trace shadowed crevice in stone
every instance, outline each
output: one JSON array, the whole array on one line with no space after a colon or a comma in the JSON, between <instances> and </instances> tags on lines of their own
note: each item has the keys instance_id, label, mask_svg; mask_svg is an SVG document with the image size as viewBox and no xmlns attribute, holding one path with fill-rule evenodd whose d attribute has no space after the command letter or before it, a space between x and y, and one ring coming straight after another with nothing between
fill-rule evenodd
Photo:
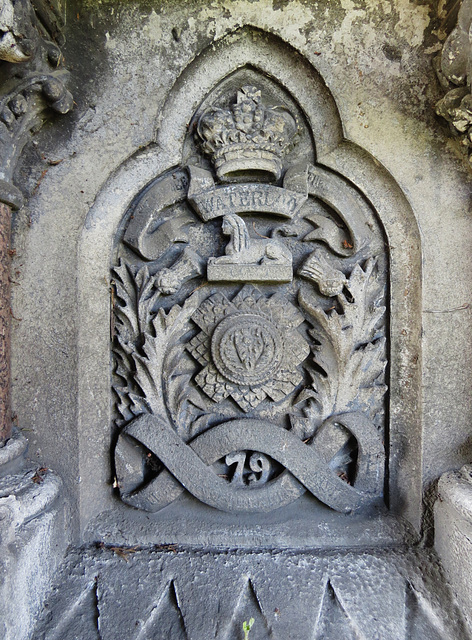
<instances>
[{"instance_id":1,"label":"shadowed crevice in stone","mask_svg":"<svg viewBox=\"0 0 472 640\"><path fill-rule=\"evenodd\" d=\"M81 593L75 601L69 602L59 623L56 627L51 628L38 635L38 640L66 640L80 637L89 640L102 640L99 629L98 587L97 580L94 580L92 584L87 586L85 590ZM49 611L46 615L46 619L53 615ZM71 585L65 585L65 591L68 591L67 587Z\"/></svg>"},{"instance_id":2,"label":"shadowed crevice in stone","mask_svg":"<svg viewBox=\"0 0 472 640\"><path fill-rule=\"evenodd\" d=\"M172 638L172 640L188 640L182 615L179 605L174 581L172 580L167 586L156 605L151 611L149 616L135 637L135 640L148 640L148 638Z\"/></svg>"},{"instance_id":3,"label":"shadowed crevice in stone","mask_svg":"<svg viewBox=\"0 0 472 640\"><path fill-rule=\"evenodd\" d=\"M250 635L262 640L268 639L272 636L255 590L252 580L249 578L237 602L231 622L228 626L227 631L223 636L224 640L244 640L243 624L249 622L252 618L254 621L252 626Z\"/></svg>"},{"instance_id":4,"label":"shadowed crevice in stone","mask_svg":"<svg viewBox=\"0 0 472 640\"><path fill-rule=\"evenodd\" d=\"M323 597L321 609L315 633L314 640L322 640L326 638L341 638L344 640L358 640L350 623L349 618L338 599L329 579L326 584L325 592Z\"/></svg>"}]
</instances>

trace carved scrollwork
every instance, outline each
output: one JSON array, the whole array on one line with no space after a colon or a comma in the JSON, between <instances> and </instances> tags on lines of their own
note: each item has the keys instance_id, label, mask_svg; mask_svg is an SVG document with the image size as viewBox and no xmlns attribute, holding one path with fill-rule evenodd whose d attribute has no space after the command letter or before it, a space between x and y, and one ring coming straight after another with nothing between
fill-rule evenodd
<instances>
[{"instance_id":1,"label":"carved scrollwork","mask_svg":"<svg viewBox=\"0 0 472 640\"><path fill-rule=\"evenodd\" d=\"M443 98L436 104L436 113L450 123L451 129L455 135L459 137L463 146L467 151L470 162L472 145L472 100L470 71L472 59L472 39L471 35L472 13L472 0L463 0L460 7L456 26L446 40L441 53L436 57L435 62L436 71L441 85L447 92Z\"/></svg>"},{"instance_id":2,"label":"carved scrollwork","mask_svg":"<svg viewBox=\"0 0 472 640\"><path fill-rule=\"evenodd\" d=\"M225 511L262 512L283 507L307 492L341 513L380 503L382 497L385 457L383 445L386 352L385 323L386 260L382 253L384 244L371 208L347 180L311 163L290 165L290 149L301 119L285 105L264 105L263 92L247 84L227 106L207 107L194 117L203 166L175 169L157 178L137 203L118 249L119 261L115 268L114 339L117 441L114 466L122 500L134 507L157 512L187 491L202 502ZM215 166L205 165L207 154Z\"/></svg>"},{"instance_id":3,"label":"carved scrollwork","mask_svg":"<svg viewBox=\"0 0 472 640\"><path fill-rule=\"evenodd\" d=\"M139 490L122 496L129 504L154 511L162 508L174 500L186 489L203 502L223 511L256 512L271 511L290 503L308 490L326 504L337 511L348 512L376 502L381 496L384 458L378 434L367 419L357 414L337 418L348 423L355 432L361 425L373 444L362 451L362 463L358 469L359 478L368 486L367 491L361 491L347 483L333 470L317 452L314 446L307 446L292 433L267 422L250 419L222 423L199 436L188 445L184 445L173 429L166 422L149 415L144 415L132 422L125 430L126 434L142 444L161 459L168 471L162 473L153 481ZM284 473L257 490L235 490L231 483L215 474L210 465L243 443L250 450L267 454L279 462L286 469ZM367 477L361 472L362 468L368 473ZM176 446L179 450L179 455L175 456Z\"/></svg>"},{"instance_id":4,"label":"carved scrollwork","mask_svg":"<svg viewBox=\"0 0 472 640\"><path fill-rule=\"evenodd\" d=\"M21 191L13 184L13 174L19 157L32 132L36 131L41 127L45 112L50 109L57 113L64 114L71 110L73 103L72 95L67 89L68 74L63 65L63 58L59 47L51 40L39 22L29 0L6 0L0 4L0 30L3 34L0 39L0 59L5 67L12 63L12 69L4 68L6 79L0 92L0 200L15 208L20 207L23 199ZM22 66L22 73L18 74L17 65Z\"/></svg>"}]
</instances>

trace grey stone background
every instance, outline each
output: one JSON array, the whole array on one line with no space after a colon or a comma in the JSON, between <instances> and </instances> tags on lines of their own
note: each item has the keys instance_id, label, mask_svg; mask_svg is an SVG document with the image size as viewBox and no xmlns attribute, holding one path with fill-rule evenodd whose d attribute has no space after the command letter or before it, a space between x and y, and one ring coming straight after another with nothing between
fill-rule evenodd
<instances>
[{"instance_id":1,"label":"grey stone background","mask_svg":"<svg viewBox=\"0 0 472 640\"><path fill-rule=\"evenodd\" d=\"M366 150L392 175L409 200L422 234L423 280L423 324L422 395L413 411L420 412L423 436L422 475L426 488L446 470L459 467L472 459L470 381L472 377L471 308L457 309L470 303L472 286L470 181L465 164L444 123L434 115L434 105L441 93L430 61L440 46L436 4L405 0L389 1L289 2L240 0L223 2L97 2L68 4L64 53L71 76L71 88L76 104L73 112L41 130L24 157L16 178L30 200L16 216L14 240L13 355L13 407L19 425L30 440L30 455L62 476L68 497L70 531L78 532L78 515L86 526L91 489L79 491L89 468L100 468L100 482L111 482L102 452L92 455L94 444L79 448L80 412L98 400L91 394L79 393L79 381L90 379L93 390L94 370L78 370L79 305L88 310L77 275L81 268L79 243L87 215L104 185L134 153L150 145L150 155L164 101L181 72L205 48L246 24L262 29L289 42L320 72L340 111L345 137ZM97 273L96 285L104 302L108 299L109 273ZM110 428L105 414L101 431L96 439L106 443Z\"/></svg>"}]
</instances>

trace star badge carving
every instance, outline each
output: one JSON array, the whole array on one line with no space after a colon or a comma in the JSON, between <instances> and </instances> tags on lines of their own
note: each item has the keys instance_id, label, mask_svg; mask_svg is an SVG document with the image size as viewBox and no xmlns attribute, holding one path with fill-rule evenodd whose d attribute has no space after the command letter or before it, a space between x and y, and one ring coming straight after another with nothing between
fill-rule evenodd
<instances>
[{"instance_id":1,"label":"star badge carving","mask_svg":"<svg viewBox=\"0 0 472 640\"><path fill-rule=\"evenodd\" d=\"M208 298L191 317L201 330L188 344L186 348L192 356L203 368L195 377L195 382L209 398L218 404L230 396L245 413L253 410L264 400L268 398L275 402L283 401L304 379L299 366L307 357L310 351L308 343L297 329L304 319L300 312L291 304L276 294L268 298L254 287L247 284L231 302L224 294L218 293Z\"/></svg>"}]
</instances>

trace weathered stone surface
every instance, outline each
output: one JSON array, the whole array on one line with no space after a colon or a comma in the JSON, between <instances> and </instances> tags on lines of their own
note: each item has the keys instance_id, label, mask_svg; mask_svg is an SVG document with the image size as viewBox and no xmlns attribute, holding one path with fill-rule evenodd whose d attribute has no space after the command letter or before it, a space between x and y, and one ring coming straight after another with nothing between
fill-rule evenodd
<instances>
[{"instance_id":1,"label":"weathered stone surface","mask_svg":"<svg viewBox=\"0 0 472 640\"><path fill-rule=\"evenodd\" d=\"M33 628L41 611L45 594L51 587L51 583L61 561L66 542L64 534L64 507L61 495L62 482L55 474L45 468L31 467L0 477L0 542L2 549L0 564L0 635L6 640L28 640L33 637Z\"/></svg>"},{"instance_id":2,"label":"weathered stone surface","mask_svg":"<svg viewBox=\"0 0 472 640\"><path fill-rule=\"evenodd\" d=\"M20 426L28 426L32 457L58 470L65 483L67 537L76 543L102 541L126 555L119 545L192 544L208 547L305 548L305 554L208 553L204 562L197 553L155 555L144 549L110 563L88 557L70 582L62 580L63 605L53 605L46 632L50 638L113 638L119 624L125 638L146 638L163 629L174 637L236 637L246 619L255 617L251 634L310 637L464 637L460 615L441 586L442 576L425 585L428 561L420 554L397 568L398 551L359 555L325 554L331 547L374 547L411 542L422 528L423 492L444 472L472 460L470 437L472 357L467 346L472 325L469 305L472 289L470 183L455 148L432 108L440 96L430 59L439 48L431 6L402 0L394 2L208 2L198 1L159 4L69 3L64 53L73 78L76 106L58 129L44 128L27 148L13 178L29 201L15 217L13 402ZM385 508L363 514L335 514L307 493L281 511L240 515L207 506L182 493L181 485L152 452L118 432L145 408L149 414L169 415L158 382L168 339L181 338L174 362L183 362L174 391L194 391L218 409L228 402L232 412L219 421L255 419L251 413L286 401L293 383L314 414L290 416L290 429L300 442L311 439L326 467L352 473L352 428L332 419L333 413L373 410L386 455ZM272 344L270 364L282 372L277 343L298 334L315 349L322 370L341 384L325 388L320 370L298 383L306 358L302 345L288 363L278 401L261 365L241 394L230 339L244 343L230 320L212 340L216 328L206 326L208 337L194 320L198 307L228 284L228 279L205 282L209 258L225 258L227 239L221 229L220 205L245 221L250 240L276 241L292 252L292 275L284 282L256 266L263 301L269 302L278 287L303 287L303 295L289 300L325 330L307 338L301 326L282 328L257 308L243 327L255 346ZM232 177L228 184L208 180L211 156L200 157L192 126L209 109L231 110L226 98L251 85L298 117L298 141L278 163L255 148L249 154L266 177L285 173L279 183L253 181L248 188L233 174L248 168L234 147L219 175ZM123 392L115 407L111 401L110 338L117 334L116 318L110 325L110 305L126 307L116 295L127 279L134 291L134 303L148 324L152 357L139 345L132 371L152 361L155 371L144 394ZM223 454L223 472L245 491L259 490L252 484L269 480L267 453L241 449ZM123 505L112 485L118 475L121 490L146 506L147 495L136 487L160 476L165 486L159 496L175 490L180 497L156 514ZM183 446L199 440L205 421L185 423L176 392L171 406ZM226 298L232 304L254 264L235 252L235 288ZM389 356L386 378L372 390L371 380L356 377L367 362L382 375ZM382 324L383 336L369 333L369 320L353 310L352 298ZM140 267L163 258L154 270L130 271L118 258L137 254ZM124 409L123 424L114 426L117 405ZM364 492L360 475L348 489ZM193 295L182 316L176 308ZM387 412L383 411L386 384L389 388ZM274 206L280 189L288 198ZM312 416L323 425L315 434ZM192 329L184 340L184 319ZM270 250L270 241L252 245ZM144 335L145 324L133 327Z\"/></svg>"},{"instance_id":3,"label":"weathered stone surface","mask_svg":"<svg viewBox=\"0 0 472 640\"><path fill-rule=\"evenodd\" d=\"M2 547L0 593L0 634L7 640L25 640L30 637L33 624L52 576L62 558L67 539L64 529L64 507L60 496L62 484L59 478L45 466L25 463L26 439L17 431L12 431L10 356L11 351L10 336L12 316L10 295L12 279L10 258L16 253L11 244L11 227L12 209L18 209L23 202L22 190L16 184L15 173L24 148L41 127L49 110L64 114L72 107L72 96L64 85L68 75L64 72L61 50L48 37L60 35L49 19L57 4L40 7L41 0L36 5L46 27L41 25L29 0L5 1L0 4L0 168L0 440L0 540Z\"/></svg>"},{"instance_id":4,"label":"weathered stone surface","mask_svg":"<svg viewBox=\"0 0 472 640\"><path fill-rule=\"evenodd\" d=\"M451 129L460 139L462 145L470 157L470 149L472 145L472 106L471 81L472 45L470 31L472 20L472 2L468 0L462 0L457 17L457 24L446 40L441 53L435 60L438 77L441 84L447 91L446 95L436 104L436 112L450 123Z\"/></svg>"},{"instance_id":5,"label":"weathered stone surface","mask_svg":"<svg viewBox=\"0 0 472 640\"><path fill-rule=\"evenodd\" d=\"M0 201L0 443L2 447L10 437L12 432L11 411L11 377L10 373L11 367L11 308L10 304L11 294L10 274L11 262L11 208L6 204Z\"/></svg>"},{"instance_id":6,"label":"weathered stone surface","mask_svg":"<svg viewBox=\"0 0 472 640\"><path fill-rule=\"evenodd\" d=\"M445 571L463 611L470 630L472 630L472 617L471 613L472 595L471 561L472 557L472 491L471 468L469 464L457 472L451 472L443 476L439 481L438 494L438 499L435 505L435 546L441 558Z\"/></svg>"},{"instance_id":7,"label":"weathered stone surface","mask_svg":"<svg viewBox=\"0 0 472 640\"><path fill-rule=\"evenodd\" d=\"M208 639L243 639L243 622L255 618L249 638L353 638L389 640L431 638L447 638L461 640L467 638L463 620L455 601L435 566L436 558L425 554L387 550L376 552L310 554L257 552L221 553L190 552L174 547L167 550L140 551L133 548L106 546L86 553L83 559L74 554L67 563L56 591L48 598L44 620L35 631L36 640L73 640L78 632L82 640L115 640L118 628L121 640L156 637ZM161 635L163 629L168 630L169 636Z\"/></svg>"},{"instance_id":8,"label":"weathered stone surface","mask_svg":"<svg viewBox=\"0 0 472 640\"><path fill-rule=\"evenodd\" d=\"M453 239L443 216L460 219L462 186L447 186L437 163L433 178L426 174L424 151L435 146L434 131L423 120L423 107L406 98L419 91L417 80L427 86L433 82L428 59L414 48L422 41L428 20L423 8L409 9L412 18L406 31L405 15L395 9L388 18L393 27L382 34L373 28L384 7L374 11L364 7L364 28L372 33L375 42L362 53L367 72L362 83L354 83L347 60L357 45L342 19L355 18L351 11L331 6L323 17L300 5L260 11L255 3L232 3L232 17L222 17L197 3L185 8L190 21L200 16L192 29L183 30L179 44L171 34L179 15L179 5L141 19L150 38L136 46L133 12L121 12L118 24L108 7L90 29L91 13L81 12L79 20L69 22L71 36L66 53L82 91L75 116L66 117L75 131L70 140L56 143L43 134L53 159L67 159L49 168L29 205L33 220L41 215L41 225L20 226L16 237L18 252L29 256L16 289L14 315L23 319L14 333L18 347L14 375L32 383L45 402L33 406L27 383L15 389L15 405L21 408L21 420L33 425L40 446L55 467L64 471L72 496L80 489L83 520L112 503L107 486L109 439L99 426L108 423L107 340L109 248L116 228L132 196L170 164L180 163L179 150L185 127L177 129L177 118L184 124L201 98L188 92L210 85L249 58L278 77L292 90L314 86L317 76L291 58L286 47L280 55L273 36L256 44L249 30L233 36L232 61L222 57L215 63L209 59L210 50L195 64L206 73L207 82L186 83L182 103L172 99L162 117L158 145L169 152L168 161L159 160L152 146L119 171L120 162L153 139L155 117L176 77L204 46L214 41L208 26L220 20L217 33L248 21L290 40L294 35L286 16L299 25L311 25L305 35L296 35L294 43L315 68L319 68L342 110L347 137L370 150L407 190L417 215L426 210L433 226L441 219L443 243ZM410 414L397 419L399 406L390 413L401 435L408 423L408 436L392 442L395 458L411 454L411 466L419 472L417 463L421 425L434 431L426 437L425 474L434 473L428 461L441 452L450 465L463 435L444 442L433 424L466 424L456 414L468 407L448 390L438 418L429 414L436 409L438 382L423 405L429 416L422 419L412 398L418 398L418 329L412 308L417 305L418 241L414 239L411 252L400 231L413 222L401 222L396 188L385 188L366 166L349 172L350 179L383 209L393 253L392 266L405 265L406 280L393 276L394 291L408 292L404 319L395 319L391 334L399 341L397 353L407 353L404 346L410 341L411 359L392 373L392 396L404 395L401 404ZM330 99L324 97L309 119L316 126L317 154L327 164L348 166L352 146L333 156L331 140L339 140L340 120L333 116ZM450 294L450 281L460 282L467 266L449 260L447 286L443 286L443 272L438 266L438 234L432 233L425 240L425 265L435 276L425 279L433 288L426 299L427 309L436 309L441 296ZM381 74L375 69L373 53L395 37L402 42L404 59L415 72L399 75L397 62L384 57ZM80 410L75 395L75 255L80 255L79 309L84 316L78 317L80 366ZM92 52L106 44L106 54L93 69L105 81L87 85ZM419 508L419 488L414 500L407 461L397 473L404 474L405 499ZM79 474L79 459L64 461L62 446L76 452L76 441L81 441L81 484L74 483ZM79 254L74 250L89 204L97 201L86 225ZM441 195L454 191L454 208L442 206L434 196L440 184ZM438 335L426 326L425 349L436 347ZM166 48L153 48L151 35L159 32L167 43ZM133 88L124 93L116 89L128 73ZM44 168L38 161L36 175L25 188L33 190ZM417 167L424 167L422 184L411 180ZM35 357L34 364L24 369L24 349ZM468 313L455 312L461 332ZM146 71L152 66L170 71L150 76ZM76 45L84 63L79 69L73 54ZM105 79L110 64L117 74L112 82ZM359 101L367 108L369 123L359 113ZM73 36L80 30L90 33L91 41ZM467 234L454 232L454 243L461 243ZM97 198L99 189L116 169L115 175ZM57 259L61 270L43 267ZM130 124L139 109L140 127ZM342 241L325 231L343 252ZM314 55L315 42L321 43L322 55ZM442 317L429 315L425 321L437 323ZM435 381L446 368L434 367ZM37 302L54 298L53 308ZM444 155L442 162L454 166L453 158ZM405 391L411 389L412 402L405 400ZM406 268L408 257L416 255L411 266ZM405 49L408 36L415 44ZM414 126L421 129L421 135L413 135ZM351 197L360 202L355 187ZM60 440L55 435L67 425ZM66 208L61 196L69 194ZM307 233L317 230L311 222ZM374 106L382 101L382 113ZM415 107L422 117L412 116ZM119 53L127 50L126 61ZM105 231L114 215L115 222ZM55 212L61 211L60 223Z\"/></svg>"},{"instance_id":9,"label":"weathered stone surface","mask_svg":"<svg viewBox=\"0 0 472 640\"><path fill-rule=\"evenodd\" d=\"M309 126L293 95L283 96L279 81L266 79L248 64L225 77L204 98L191 117L183 147L192 150L193 165L161 173L135 200L119 228L114 270L113 331L116 453L115 484L124 503L156 513L178 498L184 489L199 501L223 511L250 513L282 509L308 489L320 502L342 513L363 509L367 519L382 502L386 456L383 442L390 436L385 420L385 370L388 360L385 325L388 319L386 256L380 224L372 207L355 192L349 180L309 161L314 155ZM340 274L342 285L331 302L332 271ZM185 521L176 533L176 541L185 535ZM221 235L230 237L222 256ZM326 441L332 430L344 438ZM192 265L206 265L206 270L188 268L190 255ZM312 263L315 257L325 267L316 271ZM317 288L299 277L308 275ZM289 220L281 227L279 217Z\"/></svg>"}]
</instances>

